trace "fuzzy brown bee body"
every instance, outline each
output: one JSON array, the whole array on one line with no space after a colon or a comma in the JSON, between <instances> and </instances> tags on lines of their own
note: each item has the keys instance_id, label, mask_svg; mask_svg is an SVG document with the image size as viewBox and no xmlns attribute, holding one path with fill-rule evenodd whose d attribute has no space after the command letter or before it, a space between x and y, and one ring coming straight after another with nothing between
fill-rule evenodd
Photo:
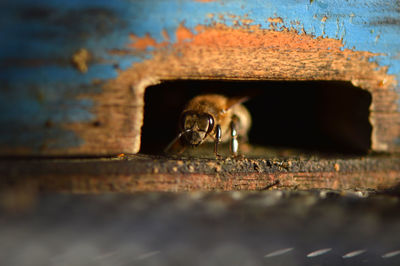
<instances>
[{"instance_id":1,"label":"fuzzy brown bee body","mask_svg":"<svg viewBox=\"0 0 400 266\"><path fill-rule=\"evenodd\" d=\"M180 132L178 136L173 142L179 139L186 145L197 146L204 142L215 142L215 152L218 156L218 143L231 140L231 151L235 156L238 151L238 136L247 140L247 134L251 124L251 117L249 111L241 104L248 98L228 98L222 95L214 94L207 94L198 96L189 101L182 113L180 119Z\"/></svg>"}]
</instances>

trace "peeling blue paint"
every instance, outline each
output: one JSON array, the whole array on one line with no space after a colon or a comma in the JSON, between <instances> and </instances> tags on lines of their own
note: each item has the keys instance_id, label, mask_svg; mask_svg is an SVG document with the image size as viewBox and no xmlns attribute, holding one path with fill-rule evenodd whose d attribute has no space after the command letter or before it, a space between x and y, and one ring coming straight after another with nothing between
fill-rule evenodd
<instances>
[{"instance_id":1,"label":"peeling blue paint","mask_svg":"<svg viewBox=\"0 0 400 266\"><path fill-rule=\"evenodd\" d=\"M283 23L278 25L288 28L292 27L300 32L303 28L309 34L337 39L343 39L344 47L358 51L366 51L386 54L378 59L377 63L389 66L390 72L399 75L399 59L393 58L399 55L400 39L400 24L395 22L399 20L400 8L397 1L370 0L366 1L339 1L317 0L311 3L307 0L299 1L294 0L278 1L251 1L223 0L204 3L193 1L172 0L166 1L155 0L139 1L120 0L116 1L84 1L38 0L33 3L27 0L1 4L2 10L11 10L15 12L6 12L0 22L11 21L15 22L13 27L7 26L2 27L1 36L10 41L3 43L0 53L0 59L8 57L39 58L47 57L68 59L78 49L84 47L100 57L104 57L108 48L125 48L129 40L128 34L133 33L139 36L143 36L148 33L159 42L163 41L162 31L167 30L172 42L176 42L175 32L181 23L193 31L198 24L209 25L213 22L220 22L233 27L235 18L229 18L231 14L241 17L247 16L253 20L253 24L265 29L271 28L267 18L274 17L279 17L283 19ZM104 22L109 21L110 26L105 31L110 31L103 35L94 28L99 21L95 19L79 20L75 23L81 23L80 33L90 31L91 37L86 39L77 37L63 22L63 17L73 14L77 17L87 15L88 11L94 9L107 10L107 15ZM45 20L32 18L29 24L25 20L21 20L21 7L27 8L32 6L57 11ZM53 35L50 40L45 38L37 38L45 34ZM215 14L213 19L208 18L208 14ZM139 57L131 62L144 60ZM225 15L223 19L218 18L220 14ZM326 15L326 22L321 20ZM59 22L54 25L49 22ZM89 21L88 25L82 24ZM68 39L71 35L75 38Z\"/></svg>"},{"instance_id":2,"label":"peeling blue paint","mask_svg":"<svg viewBox=\"0 0 400 266\"><path fill-rule=\"evenodd\" d=\"M134 29L134 33L139 36L143 36L148 33L159 42L163 41L162 30L167 30L172 42L176 42L175 31L183 21L185 26L194 32L198 24L210 25L214 22L224 23L229 26L234 26L235 18L229 18L231 14L241 17L247 16L253 20L253 25L259 25L264 29L270 29L269 17L281 17L284 23L278 23L278 31L280 26L288 28L293 28L299 31L304 30L308 34L342 40L345 48L357 51L366 51L384 55L376 56L372 60L382 66L388 66L388 74L394 74L400 82L400 5L398 1L369 0L347 1L317 0L311 3L307 0L299 1L295 0L277 1L270 0L264 1L249 1L225 0L203 3L192 1L166 1L153 0L149 1L125 1L131 4L126 10L127 13L134 14L129 21L129 28ZM213 19L208 18L210 13L215 15ZM223 19L219 19L219 15L224 15ZM400 93L400 86L395 89Z\"/></svg>"},{"instance_id":3,"label":"peeling blue paint","mask_svg":"<svg viewBox=\"0 0 400 266\"><path fill-rule=\"evenodd\" d=\"M39 151L44 148L51 149L62 149L66 148L77 147L83 144L82 139L77 136L73 131L62 128L54 128L48 129L34 128L26 127L26 125L21 125L15 124L14 126L15 130L13 131L19 134L13 135L7 134L7 132L3 131L0 132L0 146L20 148L30 148ZM63 141L60 141L60 136L61 136Z\"/></svg>"},{"instance_id":4,"label":"peeling blue paint","mask_svg":"<svg viewBox=\"0 0 400 266\"><path fill-rule=\"evenodd\" d=\"M197 25L209 25L218 22L234 27L236 19L229 16L247 17L253 20L252 25L259 25L263 29L270 29L269 17L281 17L284 23L277 23L277 29L292 28L317 37L322 36L327 38L342 39L345 48L357 51L367 51L380 54L370 60L381 66L388 66L388 74L393 74L400 82L400 4L395 0L357 0L353 1L337 0L284 0L222 0L204 3L190 0L110 0L85 1L81 0L24 0L8 1L0 1L0 85L0 123L20 121L20 126L45 123L46 119L52 119L58 123L91 121L95 116L90 112L94 102L78 98L83 93L101 93L101 85L93 86L92 80L108 80L117 77L116 67L126 69L134 63L142 61L151 57L150 50L137 55L124 56L110 55L109 49L127 49L130 33L142 37L149 33L158 43L164 41L163 30L167 32L172 43L176 42L175 32L181 23L194 32ZM90 65L87 73L83 74L74 69L70 63L71 56L80 48L87 48L96 60ZM46 140L46 134L30 138L25 134L18 135L18 141L29 147L27 140ZM22 66L15 63L20 59L38 60L41 65ZM77 145L81 143L66 130L64 138ZM2 131L0 137L1 143L13 136L13 132ZM70 107L57 111L58 104L64 104ZM400 96L400 83L395 89ZM40 147L40 141L33 146ZM56 133L63 135L61 129ZM215 14L212 19L208 14Z\"/></svg>"}]
</instances>

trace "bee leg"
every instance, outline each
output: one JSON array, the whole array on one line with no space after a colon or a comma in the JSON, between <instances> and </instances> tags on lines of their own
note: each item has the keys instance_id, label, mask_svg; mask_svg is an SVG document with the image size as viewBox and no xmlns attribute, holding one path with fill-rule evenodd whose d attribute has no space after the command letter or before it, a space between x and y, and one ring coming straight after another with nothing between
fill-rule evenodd
<instances>
[{"instance_id":1,"label":"bee leg","mask_svg":"<svg viewBox=\"0 0 400 266\"><path fill-rule=\"evenodd\" d=\"M216 131L215 140L214 144L215 144L214 148L214 152L217 157L221 156L218 153L218 144L220 143L221 139L222 133L220 125L216 125Z\"/></svg>"},{"instance_id":2,"label":"bee leg","mask_svg":"<svg viewBox=\"0 0 400 266\"><path fill-rule=\"evenodd\" d=\"M239 144L238 139L238 135L237 131L239 124L239 119L235 114L232 118L230 125L231 133L231 141L230 145L231 153L235 156L237 156L238 152Z\"/></svg>"}]
</instances>

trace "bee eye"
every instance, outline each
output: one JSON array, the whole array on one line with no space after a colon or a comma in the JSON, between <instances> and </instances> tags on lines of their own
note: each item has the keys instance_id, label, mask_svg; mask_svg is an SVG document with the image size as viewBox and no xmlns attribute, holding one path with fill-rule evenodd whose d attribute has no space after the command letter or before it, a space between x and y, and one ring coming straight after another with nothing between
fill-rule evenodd
<instances>
[{"instance_id":1,"label":"bee eye","mask_svg":"<svg viewBox=\"0 0 400 266\"><path fill-rule=\"evenodd\" d=\"M199 128L201 131L205 131L208 135L213 129L214 125L214 121L213 117L209 114L207 113L203 113L198 117L197 124Z\"/></svg>"},{"instance_id":2,"label":"bee eye","mask_svg":"<svg viewBox=\"0 0 400 266\"><path fill-rule=\"evenodd\" d=\"M179 125L181 130L186 130L184 129L191 128L193 126L195 118L192 112L188 111L183 113L182 114L180 118Z\"/></svg>"},{"instance_id":3,"label":"bee eye","mask_svg":"<svg viewBox=\"0 0 400 266\"><path fill-rule=\"evenodd\" d=\"M183 131L190 129L196 126L197 124L198 130L204 131L208 134L211 133L214 127L214 119L210 114L204 113L200 114L192 111L188 111L183 113L182 114L179 121L180 130Z\"/></svg>"}]
</instances>

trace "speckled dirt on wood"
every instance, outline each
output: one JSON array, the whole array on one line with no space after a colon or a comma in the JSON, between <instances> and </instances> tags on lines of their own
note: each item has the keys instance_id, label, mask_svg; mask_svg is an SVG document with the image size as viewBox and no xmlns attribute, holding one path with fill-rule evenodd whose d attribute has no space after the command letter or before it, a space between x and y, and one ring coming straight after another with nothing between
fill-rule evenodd
<instances>
[{"instance_id":1,"label":"speckled dirt on wood","mask_svg":"<svg viewBox=\"0 0 400 266\"><path fill-rule=\"evenodd\" d=\"M369 190L388 189L396 187L400 182L400 158L391 156L372 156L343 159L303 158L271 159L231 158L212 159L208 158L181 158L158 156L132 155L122 158L87 159L29 160L6 160L0 161L0 167L1 185L6 186L19 183L30 182L40 190L88 193L112 192L157 191L180 191L241 190L290 189L348 189Z\"/></svg>"}]
</instances>

